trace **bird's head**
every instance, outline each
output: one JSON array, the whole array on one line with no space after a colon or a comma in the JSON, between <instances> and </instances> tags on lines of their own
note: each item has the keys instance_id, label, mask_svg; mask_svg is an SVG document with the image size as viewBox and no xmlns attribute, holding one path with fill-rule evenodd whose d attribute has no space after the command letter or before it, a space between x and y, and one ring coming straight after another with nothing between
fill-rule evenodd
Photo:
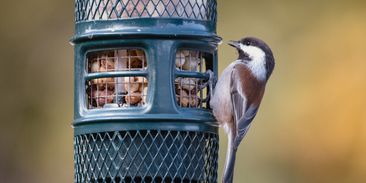
<instances>
[{"instance_id":1,"label":"bird's head","mask_svg":"<svg viewBox=\"0 0 366 183\"><path fill-rule=\"evenodd\" d=\"M237 41L231 41L227 44L234 47L238 50L239 56L238 60L244 63L251 71L254 76L259 80L268 80L274 68L275 60L272 52L268 45L263 41L257 38L251 37L247 37Z\"/></svg>"}]
</instances>

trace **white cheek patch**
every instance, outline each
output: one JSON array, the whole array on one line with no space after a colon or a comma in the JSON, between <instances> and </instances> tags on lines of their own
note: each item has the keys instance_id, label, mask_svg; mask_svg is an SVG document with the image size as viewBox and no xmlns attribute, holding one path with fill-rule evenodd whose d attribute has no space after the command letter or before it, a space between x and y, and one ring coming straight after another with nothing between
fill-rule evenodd
<instances>
[{"instance_id":1,"label":"white cheek patch","mask_svg":"<svg viewBox=\"0 0 366 183\"><path fill-rule=\"evenodd\" d=\"M258 80L265 80L266 78L265 58L265 52L261 49L257 47L253 46L248 46L241 44L240 45L240 49L247 53L251 59L252 60L246 63L246 64L253 74Z\"/></svg>"}]
</instances>

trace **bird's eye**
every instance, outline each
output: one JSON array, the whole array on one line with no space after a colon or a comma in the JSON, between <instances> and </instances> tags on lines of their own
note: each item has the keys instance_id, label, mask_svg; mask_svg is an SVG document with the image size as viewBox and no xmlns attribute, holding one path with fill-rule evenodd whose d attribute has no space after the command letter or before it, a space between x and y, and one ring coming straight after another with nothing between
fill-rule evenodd
<instances>
[{"instance_id":1,"label":"bird's eye","mask_svg":"<svg viewBox=\"0 0 366 183\"><path fill-rule=\"evenodd\" d=\"M248 47L250 44L249 40L248 42L245 43Z\"/></svg>"}]
</instances>

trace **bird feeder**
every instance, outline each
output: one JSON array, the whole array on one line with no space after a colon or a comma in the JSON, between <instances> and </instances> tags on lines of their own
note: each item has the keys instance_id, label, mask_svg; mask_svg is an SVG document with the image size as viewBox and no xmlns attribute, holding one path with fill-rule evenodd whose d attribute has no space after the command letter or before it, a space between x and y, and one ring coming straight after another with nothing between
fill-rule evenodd
<instances>
[{"instance_id":1,"label":"bird feeder","mask_svg":"<svg viewBox=\"0 0 366 183\"><path fill-rule=\"evenodd\" d=\"M75 0L75 34L72 40L74 46L75 58L74 143L74 154L75 182L206 182L216 182L217 176L218 142L218 128L210 110L207 96L209 90L204 84L209 78L206 70L212 70L217 76L217 45L221 39L216 35L216 0Z\"/></svg>"}]
</instances>

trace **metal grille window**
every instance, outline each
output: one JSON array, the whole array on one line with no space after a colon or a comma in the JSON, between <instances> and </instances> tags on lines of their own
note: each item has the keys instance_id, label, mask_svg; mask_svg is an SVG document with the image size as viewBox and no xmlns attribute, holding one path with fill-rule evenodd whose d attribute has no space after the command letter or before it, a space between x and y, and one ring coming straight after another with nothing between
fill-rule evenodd
<instances>
[{"instance_id":1,"label":"metal grille window","mask_svg":"<svg viewBox=\"0 0 366 183\"><path fill-rule=\"evenodd\" d=\"M143 50L139 49L119 49L121 50L104 51L96 52L92 52L87 55L87 69L89 73L104 72L118 71L135 70L145 70L147 66L145 54Z\"/></svg>"},{"instance_id":2,"label":"metal grille window","mask_svg":"<svg viewBox=\"0 0 366 183\"><path fill-rule=\"evenodd\" d=\"M146 104L146 100L148 88L148 82L147 78L140 76L113 77L113 75L117 75L121 72L126 71L140 71L145 72L147 64L146 61L146 57L144 51L139 49L121 49L119 50L92 52L87 55L87 70L89 79L86 81L87 105L88 109L105 108L110 108L142 106Z\"/></svg>"},{"instance_id":3,"label":"metal grille window","mask_svg":"<svg viewBox=\"0 0 366 183\"><path fill-rule=\"evenodd\" d=\"M208 80L203 76L207 69L213 69L208 67L207 56L211 54L195 50L178 50L176 54L175 67L176 65L177 75L182 76L175 79L175 85L176 99L177 103L180 107L193 108L207 108L207 87L203 87L203 84Z\"/></svg>"},{"instance_id":4,"label":"metal grille window","mask_svg":"<svg viewBox=\"0 0 366 183\"><path fill-rule=\"evenodd\" d=\"M180 18L202 20L216 20L216 1L212 0L76 0L76 13L76 22L94 20L122 19L135 18L151 18L155 17L172 18Z\"/></svg>"}]
</instances>

